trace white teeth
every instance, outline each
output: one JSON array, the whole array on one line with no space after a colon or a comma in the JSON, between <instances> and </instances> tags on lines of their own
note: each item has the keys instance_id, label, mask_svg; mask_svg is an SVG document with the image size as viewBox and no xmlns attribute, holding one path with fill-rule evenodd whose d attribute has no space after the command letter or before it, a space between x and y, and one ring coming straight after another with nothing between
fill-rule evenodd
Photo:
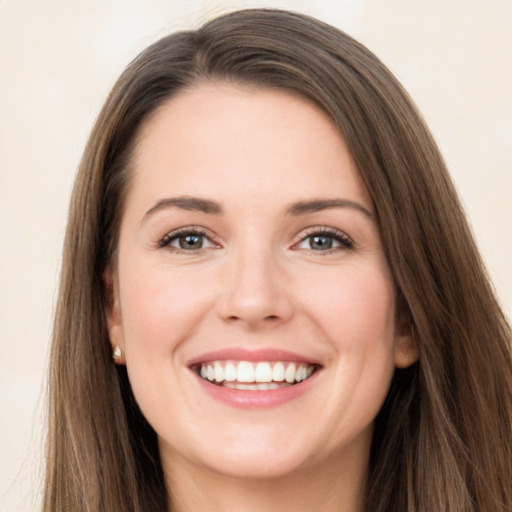
<instances>
[{"instance_id":1,"label":"white teeth","mask_svg":"<svg viewBox=\"0 0 512 512\"><path fill-rule=\"evenodd\" d=\"M279 386L275 383L267 382L269 383L259 383L257 386L258 390L262 390L277 389Z\"/></svg>"},{"instance_id":2,"label":"white teeth","mask_svg":"<svg viewBox=\"0 0 512 512\"><path fill-rule=\"evenodd\" d=\"M273 382L269 383L264 383L252 384L233 382L224 382L223 386L233 389L246 390L272 390L290 386L290 384L286 383L277 383Z\"/></svg>"},{"instance_id":3,"label":"white teeth","mask_svg":"<svg viewBox=\"0 0 512 512\"><path fill-rule=\"evenodd\" d=\"M249 383L254 382L254 375L255 373L252 364L248 362L243 361L238 364L237 373L237 378L238 382L244 382Z\"/></svg>"},{"instance_id":4,"label":"white teeth","mask_svg":"<svg viewBox=\"0 0 512 512\"><path fill-rule=\"evenodd\" d=\"M279 362L276 362L273 368L272 376L272 380L276 382L281 382L285 380L285 371L283 363Z\"/></svg>"},{"instance_id":5,"label":"white teeth","mask_svg":"<svg viewBox=\"0 0 512 512\"><path fill-rule=\"evenodd\" d=\"M220 382L224 381L224 370L222 366L217 362L215 362L214 365L214 374L215 380L216 382Z\"/></svg>"},{"instance_id":6,"label":"white teeth","mask_svg":"<svg viewBox=\"0 0 512 512\"><path fill-rule=\"evenodd\" d=\"M230 382L225 384L225 387L228 387L233 389L248 390L258 390L258 385L254 384L242 383L234 383Z\"/></svg>"},{"instance_id":7,"label":"white teeth","mask_svg":"<svg viewBox=\"0 0 512 512\"><path fill-rule=\"evenodd\" d=\"M306 367L302 367L297 370L295 380L298 382L300 382L306 379L308 375L307 374L307 369Z\"/></svg>"},{"instance_id":8,"label":"white teeth","mask_svg":"<svg viewBox=\"0 0 512 512\"><path fill-rule=\"evenodd\" d=\"M286 382L291 383L295 382L296 371L296 367L294 363L290 363L286 369L285 374L285 378Z\"/></svg>"},{"instance_id":9,"label":"white teeth","mask_svg":"<svg viewBox=\"0 0 512 512\"><path fill-rule=\"evenodd\" d=\"M315 365L309 364L299 364L292 362L282 362L278 361L274 363L266 362L260 362L254 363L246 361L213 361L211 362L202 364L199 370L199 375L204 379L231 388L249 390L263 390L276 389L304 381L315 371Z\"/></svg>"},{"instance_id":10,"label":"white teeth","mask_svg":"<svg viewBox=\"0 0 512 512\"><path fill-rule=\"evenodd\" d=\"M255 371L255 381L261 383L268 383L272 381L272 369L269 363L265 362L257 363Z\"/></svg>"},{"instance_id":11,"label":"white teeth","mask_svg":"<svg viewBox=\"0 0 512 512\"><path fill-rule=\"evenodd\" d=\"M231 382L237 380L237 370L236 366L232 363L227 363L224 369L224 377L225 381Z\"/></svg>"}]
</instances>

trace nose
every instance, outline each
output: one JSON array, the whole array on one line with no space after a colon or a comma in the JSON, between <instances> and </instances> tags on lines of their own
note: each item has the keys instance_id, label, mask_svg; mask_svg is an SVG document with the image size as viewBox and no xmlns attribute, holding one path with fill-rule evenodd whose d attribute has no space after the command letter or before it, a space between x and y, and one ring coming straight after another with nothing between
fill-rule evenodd
<instances>
[{"instance_id":1,"label":"nose","mask_svg":"<svg viewBox=\"0 0 512 512\"><path fill-rule=\"evenodd\" d=\"M218 303L218 311L223 320L245 326L248 329L254 330L278 325L289 321L293 314L294 310L292 298L287 290L285 272L279 266L274 256L269 252L257 252L234 255L226 266L227 277L222 286L221 297Z\"/></svg>"}]
</instances>

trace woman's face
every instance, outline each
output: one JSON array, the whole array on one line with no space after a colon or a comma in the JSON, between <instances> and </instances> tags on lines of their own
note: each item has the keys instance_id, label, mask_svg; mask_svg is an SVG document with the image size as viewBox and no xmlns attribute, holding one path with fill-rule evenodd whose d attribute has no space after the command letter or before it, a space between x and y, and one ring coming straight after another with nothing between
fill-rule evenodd
<instances>
[{"instance_id":1,"label":"woman's face","mask_svg":"<svg viewBox=\"0 0 512 512\"><path fill-rule=\"evenodd\" d=\"M109 314L111 342L122 347L131 385L141 410L158 435L164 468L187 466L239 477L273 477L344 461L365 466L372 433L372 423L386 396L394 368L412 363L416 356L408 336L397 331L393 281L383 251L372 202L336 127L322 111L304 99L282 92L208 83L181 93L162 106L143 128L133 163L133 174L121 225L117 269L112 278L115 297Z\"/></svg>"}]
</instances>

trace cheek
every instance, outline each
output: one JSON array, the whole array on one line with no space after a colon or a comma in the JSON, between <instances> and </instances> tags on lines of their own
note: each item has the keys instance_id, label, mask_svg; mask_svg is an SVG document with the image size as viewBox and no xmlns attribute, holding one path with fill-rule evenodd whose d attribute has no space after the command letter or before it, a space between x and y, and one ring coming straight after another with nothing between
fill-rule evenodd
<instances>
[{"instance_id":1,"label":"cheek","mask_svg":"<svg viewBox=\"0 0 512 512\"><path fill-rule=\"evenodd\" d=\"M337 354L333 368L332 392L328 407L332 411L334 430L338 433L346 429L347 432L358 432L362 425L370 425L380 409L388 391L394 370L395 314L395 295L392 280L386 267L376 266L371 267L344 269L337 279L325 284L322 299L311 306L317 316L317 325L321 325L324 330L322 334Z\"/></svg>"},{"instance_id":2,"label":"cheek","mask_svg":"<svg viewBox=\"0 0 512 512\"><path fill-rule=\"evenodd\" d=\"M343 426L352 425L355 430L362 424L370 424L384 401L394 370L395 312L395 295L391 276L384 263L362 266L346 266L333 273L316 287L315 292L308 295L308 310L314 319L314 323L321 329L321 336L334 352L333 365L328 368L332 373L332 391L330 395L328 407L336 419L340 415L344 417ZM351 412L347 415L343 414L347 411Z\"/></svg>"},{"instance_id":3,"label":"cheek","mask_svg":"<svg viewBox=\"0 0 512 512\"><path fill-rule=\"evenodd\" d=\"M317 281L313 292L301 294L307 298L307 308L316 319L316 324L322 327L325 335L342 353L363 353L367 350L385 349L391 353L395 334L395 296L391 278L385 267L375 266L375 268L345 268L321 281Z\"/></svg>"},{"instance_id":4,"label":"cheek","mask_svg":"<svg viewBox=\"0 0 512 512\"><path fill-rule=\"evenodd\" d=\"M147 349L166 351L175 347L194 330L205 310L206 304L211 302L207 288L200 285L204 282L199 275L195 276L188 272L177 272L173 269L157 265L153 266L133 265L126 268L137 268L137 272L125 272L121 294L121 308L127 357L132 353Z\"/></svg>"},{"instance_id":5,"label":"cheek","mask_svg":"<svg viewBox=\"0 0 512 512\"><path fill-rule=\"evenodd\" d=\"M168 420L168 411L180 407L178 397L186 395L180 387L179 373L183 371L179 348L182 343L193 337L211 300L204 288L200 287L201 277L189 272L178 271L165 265L151 265L146 262L127 261L125 263L125 271L121 278L121 307L127 371L133 392L137 402L148 419L156 425L165 425ZM169 393L171 383L176 393ZM131 272L126 269L138 269ZM165 403L167 407L161 407Z\"/></svg>"}]
</instances>

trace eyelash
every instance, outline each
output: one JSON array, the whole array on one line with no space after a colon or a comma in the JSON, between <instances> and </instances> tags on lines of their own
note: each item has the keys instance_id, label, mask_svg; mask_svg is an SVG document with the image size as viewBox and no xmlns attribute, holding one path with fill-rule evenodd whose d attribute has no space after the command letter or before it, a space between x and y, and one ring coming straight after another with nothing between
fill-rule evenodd
<instances>
[{"instance_id":1,"label":"eyelash","mask_svg":"<svg viewBox=\"0 0 512 512\"><path fill-rule=\"evenodd\" d=\"M192 236L203 237L209 240L213 246L218 246L214 240L204 230L193 227L185 227L169 233L162 238L158 243L158 248L167 248L173 252L190 253L199 251L205 248L202 247L195 250L189 250L172 246L170 245L173 241L178 240L182 237L188 236Z\"/></svg>"},{"instance_id":2,"label":"eyelash","mask_svg":"<svg viewBox=\"0 0 512 512\"><path fill-rule=\"evenodd\" d=\"M339 246L329 248L329 249L321 251L316 251L313 249L305 249L297 248L294 250L306 250L315 252L319 254L331 254L335 252L350 250L354 248L353 241L344 233L334 228L322 227L321 228L315 227L314 228L310 228L303 234L298 242L294 244L294 248L301 243L315 236L330 238L339 243Z\"/></svg>"},{"instance_id":3,"label":"eyelash","mask_svg":"<svg viewBox=\"0 0 512 512\"><path fill-rule=\"evenodd\" d=\"M354 245L351 239L344 233L333 228L321 227L309 228L301 237L300 240L293 245L291 249L298 250L304 250L316 252L320 254L330 254L340 251L345 251L353 249ZM167 248L173 252L182 253L196 253L206 248L204 246L197 249L185 249L171 246L172 242L179 240L180 237L189 236L205 237L215 247L219 247L215 240L203 230L193 227L185 227L167 234L157 244L158 248ZM325 250L317 251L313 249L306 249L297 247L298 245L315 236L322 237L327 237L332 239L340 245L332 247Z\"/></svg>"}]
</instances>

